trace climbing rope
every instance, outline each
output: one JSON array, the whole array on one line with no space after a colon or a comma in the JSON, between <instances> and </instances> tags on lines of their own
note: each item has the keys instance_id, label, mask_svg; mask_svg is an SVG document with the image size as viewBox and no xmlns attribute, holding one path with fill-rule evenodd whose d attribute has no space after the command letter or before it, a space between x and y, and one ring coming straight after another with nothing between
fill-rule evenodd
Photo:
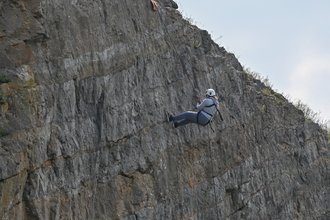
<instances>
[{"instance_id":1,"label":"climbing rope","mask_svg":"<svg viewBox=\"0 0 330 220\"><path fill-rule=\"evenodd\" d=\"M173 40L161 15L158 12L158 14L163 25L166 33L170 40L171 44L168 44L169 46L179 58L180 62L184 72L187 73L188 77L189 80L196 95L199 95L199 92L197 83L191 78L191 74L188 74L188 71L184 62L184 59L179 53L174 45L175 45ZM187 167L188 167L183 147L181 145L179 146L182 153L184 165ZM195 202L196 209L197 211L201 209L200 208L198 203L198 199L197 195L194 204ZM166 15L169 20L170 18L170 17L167 11L165 10L164 10ZM185 177L187 181L188 182L189 182L189 178L187 173Z\"/></svg>"},{"instance_id":2,"label":"climbing rope","mask_svg":"<svg viewBox=\"0 0 330 220\"><path fill-rule=\"evenodd\" d=\"M189 74L186 66L184 62L184 59L179 53L174 45L174 42L171 36L163 19L160 13L158 13L160 20L164 27L165 31L169 38L172 45L168 44L171 48L176 54L179 58L180 62L184 72L187 73L188 77L189 80L193 88L194 92L195 92L197 96L199 92L198 86L196 80L193 80L191 77L192 74ZM165 9L165 15L166 15L168 19L171 19L167 11ZM154 1L156 0L152 0L150 1Z\"/></svg>"},{"instance_id":3,"label":"climbing rope","mask_svg":"<svg viewBox=\"0 0 330 220\"><path fill-rule=\"evenodd\" d=\"M196 80L193 80L191 77L192 74L189 74L186 66L182 57L174 46L174 43L165 23L162 18L162 16L158 13L160 20L165 28L164 28L166 33L168 36L172 45L168 44L173 50L179 58L180 61L184 71L186 73L195 93L198 98L200 97L198 86ZM208 143L209 151L211 155L210 157L211 159L211 168L213 184L213 188L215 204L215 210L217 217L217 219L221 219L219 217L218 209L217 211L218 200L216 192L215 177L213 177L214 170L213 167L213 161L211 145L211 139L209 129L208 130L208 136L209 140ZM187 167L187 162L184 155L184 150L180 147L183 154L184 163ZM166 10L165 11L166 16L170 19L170 17L168 14ZM212 130L214 133L214 130L211 124L212 123L209 123ZM197 199L196 200L197 205L196 208L199 209L199 207ZM156 0L152 0L151 1L154 5L155 1ZM219 113L222 120L223 120L220 111ZM186 177L189 182L189 179L186 175Z\"/></svg>"},{"instance_id":4,"label":"climbing rope","mask_svg":"<svg viewBox=\"0 0 330 220\"><path fill-rule=\"evenodd\" d=\"M217 219L221 219L219 217L219 214L217 208L218 204L218 200L216 192L215 178L213 166L213 158L212 154L213 155L211 147L211 139L209 130L208 128L208 133L209 143L208 141L210 155L211 163L211 168L213 184L213 189L215 200L215 210L217 215Z\"/></svg>"}]
</instances>

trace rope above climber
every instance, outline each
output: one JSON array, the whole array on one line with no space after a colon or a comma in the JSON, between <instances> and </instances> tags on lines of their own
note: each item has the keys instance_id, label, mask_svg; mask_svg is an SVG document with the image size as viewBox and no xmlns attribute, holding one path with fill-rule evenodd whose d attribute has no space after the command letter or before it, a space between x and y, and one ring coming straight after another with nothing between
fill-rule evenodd
<instances>
[{"instance_id":1,"label":"rope above climber","mask_svg":"<svg viewBox=\"0 0 330 220\"><path fill-rule=\"evenodd\" d=\"M218 110L219 112L219 104L218 99L213 89L207 89L205 93L205 99L201 102L199 97L197 97L197 103L196 107L198 111L198 112L191 111L187 111L174 116L167 113L167 121L173 123L173 127L175 128L191 123L195 123L199 125L205 126L210 123L211 120L214 115ZM222 120L221 113L220 115L220 116Z\"/></svg>"}]
</instances>

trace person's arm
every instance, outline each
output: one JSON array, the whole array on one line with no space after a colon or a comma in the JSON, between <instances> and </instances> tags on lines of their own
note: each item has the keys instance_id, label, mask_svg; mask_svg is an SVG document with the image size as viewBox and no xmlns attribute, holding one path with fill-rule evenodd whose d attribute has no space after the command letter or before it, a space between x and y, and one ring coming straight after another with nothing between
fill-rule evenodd
<instances>
[{"instance_id":1,"label":"person's arm","mask_svg":"<svg viewBox=\"0 0 330 220\"><path fill-rule=\"evenodd\" d=\"M206 105L206 100L208 99L204 99L202 103L201 104L197 104L196 108L197 108L198 111L202 110Z\"/></svg>"},{"instance_id":2,"label":"person's arm","mask_svg":"<svg viewBox=\"0 0 330 220\"><path fill-rule=\"evenodd\" d=\"M197 100L197 104L201 104L200 97L199 95L196 95Z\"/></svg>"}]
</instances>

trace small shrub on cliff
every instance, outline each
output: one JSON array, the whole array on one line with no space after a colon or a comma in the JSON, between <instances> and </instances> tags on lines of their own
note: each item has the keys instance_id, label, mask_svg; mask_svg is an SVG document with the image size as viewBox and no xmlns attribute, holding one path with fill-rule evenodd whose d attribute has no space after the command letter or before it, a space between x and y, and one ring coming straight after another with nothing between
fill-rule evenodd
<instances>
[{"instance_id":1,"label":"small shrub on cliff","mask_svg":"<svg viewBox=\"0 0 330 220\"><path fill-rule=\"evenodd\" d=\"M9 134L10 133L6 131L2 128L0 128L0 138Z\"/></svg>"},{"instance_id":2,"label":"small shrub on cliff","mask_svg":"<svg viewBox=\"0 0 330 220\"><path fill-rule=\"evenodd\" d=\"M299 100L295 105L295 106L303 112L305 116L306 120L311 121L312 121L319 124L322 128L328 131L328 135L329 137L330 129L330 121L328 120L326 120L321 117L321 112L315 112L306 104Z\"/></svg>"},{"instance_id":3,"label":"small shrub on cliff","mask_svg":"<svg viewBox=\"0 0 330 220\"><path fill-rule=\"evenodd\" d=\"M197 41L193 41L192 43L195 49L198 49L201 45L201 43Z\"/></svg>"},{"instance_id":4,"label":"small shrub on cliff","mask_svg":"<svg viewBox=\"0 0 330 220\"><path fill-rule=\"evenodd\" d=\"M267 88L262 89L262 92L263 94L274 98L278 104L282 104L287 101L285 97L281 94L274 91L269 87L265 87Z\"/></svg>"},{"instance_id":5,"label":"small shrub on cliff","mask_svg":"<svg viewBox=\"0 0 330 220\"><path fill-rule=\"evenodd\" d=\"M306 120L311 121L317 122L318 120L318 113L316 113L306 104L299 100L296 104L295 103L296 108L300 109L304 113Z\"/></svg>"},{"instance_id":6,"label":"small shrub on cliff","mask_svg":"<svg viewBox=\"0 0 330 220\"><path fill-rule=\"evenodd\" d=\"M1 92L0 94L0 105L7 103L5 98L1 97Z\"/></svg>"},{"instance_id":7,"label":"small shrub on cliff","mask_svg":"<svg viewBox=\"0 0 330 220\"><path fill-rule=\"evenodd\" d=\"M8 83L9 81L8 77L6 75L6 71L4 70L0 70L0 84L4 83Z\"/></svg>"},{"instance_id":8,"label":"small shrub on cliff","mask_svg":"<svg viewBox=\"0 0 330 220\"><path fill-rule=\"evenodd\" d=\"M243 69L245 73L247 73L248 76L252 78L257 79L261 81L262 81L262 78L259 73L251 70L250 68L243 66Z\"/></svg>"},{"instance_id":9,"label":"small shrub on cliff","mask_svg":"<svg viewBox=\"0 0 330 220\"><path fill-rule=\"evenodd\" d=\"M267 75L267 77L263 77L257 72L251 70L251 69L244 66L243 65L243 69L248 75L248 76L261 81L265 86L271 88L269 89L273 89L273 85L270 81L268 77Z\"/></svg>"},{"instance_id":10,"label":"small shrub on cliff","mask_svg":"<svg viewBox=\"0 0 330 220\"><path fill-rule=\"evenodd\" d=\"M4 98L1 91L0 92L0 105L7 103L6 102L6 98Z\"/></svg>"},{"instance_id":11,"label":"small shrub on cliff","mask_svg":"<svg viewBox=\"0 0 330 220\"><path fill-rule=\"evenodd\" d=\"M7 79L8 78L3 75L0 75L0 84L4 83L8 83L10 81Z\"/></svg>"}]
</instances>

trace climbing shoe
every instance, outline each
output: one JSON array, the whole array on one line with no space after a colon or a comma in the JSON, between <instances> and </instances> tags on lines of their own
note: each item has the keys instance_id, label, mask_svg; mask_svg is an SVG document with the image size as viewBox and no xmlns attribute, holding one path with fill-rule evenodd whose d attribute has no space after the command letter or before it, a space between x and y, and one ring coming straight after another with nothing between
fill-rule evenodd
<instances>
[{"instance_id":1,"label":"climbing shoe","mask_svg":"<svg viewBox=\"0 0 330 220\"><path fill-rule=\"evenodd\" d=\"M173 121L173 119L172 115L168 112L166 110L166 118L168 122L169 122Z\"/></svg>"},{"instance_id":2,"label":"climbing shoe","mask_svg":"<svg viewBox=\"0 0 330 220\"><path fill-rule=\"evenodd\" d=\"M178 126L177 122L173 122L172 125L173 128L177 128Z\"/></svg>"}]
</instances>

